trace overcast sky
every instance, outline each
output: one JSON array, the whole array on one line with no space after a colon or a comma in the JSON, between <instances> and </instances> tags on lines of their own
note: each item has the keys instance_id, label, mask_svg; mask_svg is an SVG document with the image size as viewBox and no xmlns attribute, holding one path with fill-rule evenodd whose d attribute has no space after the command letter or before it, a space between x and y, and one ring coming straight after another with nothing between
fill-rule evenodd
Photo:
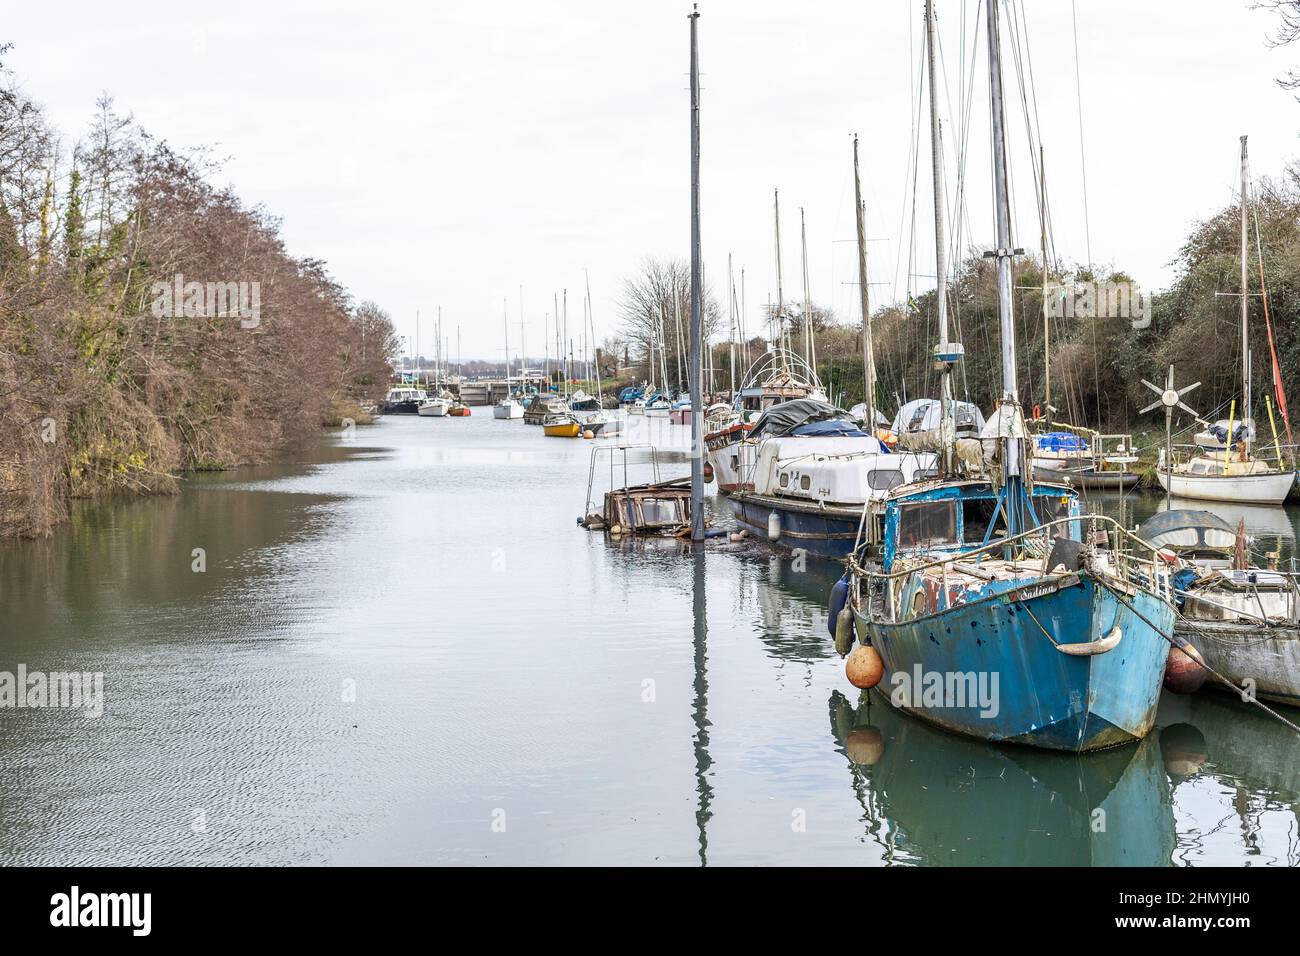
<instances>
[{"instance_id":1,"label":"overcast sky","mask_svg":"<svg viewBox=\"0 0 1300 956\"><path fill-rule=\"evenodd\" d=\"M500 357L503 297L509 300L511 352L518 352L521 284L529 355L540 355L543 322L554 292L569 289L571 335L580 320L585 268L589 270L598 335L615 330L619 287L644 255L689 255L688 2L263 2L106 4L79 2L10 5L0 38L16 45L6 62L70 139L86 129L97 94L106 90L152 134L181 146L209 144L229 159L219 180L282 217L290 251L323 259L356 297L376 299L412 337L420 309L423 352L431 355L431 322L440 304L453 351L459 325L464 357ZM856 322L853 228L851 133L861 134L874 301L903 294L912 235L909 161L923 25L920 0L852 2L706 0L701 3L703 241L708 279L722 293L729 252L745 271L749 330L776 287L771 190L781 188L786 297L800 298L799 209L806 211L812 296ZM1273 81L1300 60L1300 48L1269 50L1275 17L1241 0L1077 0L1088 223L1086 228L1070 0L1023 1L1058 252L1069 260L1115 263L1151 289L1166 285L1180 243L1195 222L1233 199L1239 135L1249 133L1253 170L1274 175L1299 151L1300 104ZM970 122L969 238L982 248L991 245L985 41L981 38ZM946 81L944 117L950 199L954 192L963 9L968 31L976 19L976 0L936 0ZM1019 245L1037 247L1038 229L1015 72L1006 51ZM916 203L914 287L930 288L934 271L928 128L923 126Z\"/></svg>"}]
</instances>

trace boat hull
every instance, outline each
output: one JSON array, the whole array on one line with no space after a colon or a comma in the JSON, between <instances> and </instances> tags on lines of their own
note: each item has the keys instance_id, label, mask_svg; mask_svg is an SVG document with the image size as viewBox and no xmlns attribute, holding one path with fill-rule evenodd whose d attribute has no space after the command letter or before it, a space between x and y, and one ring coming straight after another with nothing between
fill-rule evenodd
<instances>
[{"instance_id":1,"label":"boat hull","mask_svg":"<svg viewBox=\"0 0 1300 956\"><path fill-rule=\"evenodd\" d=\"M445 405L427 405L419 407L418 412L419 417L443 417L447 414L447 409Z\"/></svg>"},{"instance_id":2,"label":"boat hull","mask_svg":"<svg viewBox=\"0 0 1300 956\"><path fill-rule=\"evenodd\" d=\"M576 422L571 421L560 424L543 424L544 435L551 437L576 438L581 433L581 426Z\"/></svg>"},{"instance_id":3,"label":"boat hull","mask_svg":"<svg viewBox=\"0 0 1300 956\"><path fill-rule=\"evenodd\" d=\"M508 405L496 405L493 409L493 415L495 419L504 420L514 420L523 418L525 410L523 406L517 403L512 403Z\"/></svg>"},{"instance_id":4,"label":"boat hull","mask_svg":"<svg viewBox=\"0 0 1300 956\"><path fill-rule=\"evenodd\" d=\"M1135 472L1125 471L1097 471L1090 469L1074 471L1052 468L1044 468L1035 464L1034 473L1036 479L1044 481L1069 481L1076 486L1080 487L1104 489L1121 489L1135 486L1141 477Z\"/></svg>"},{"instance_id":5,"label":"boat hull","mask_svg":"<svg viewBox=\"0 0 1300 956\"><path fill-rule=\"evenodd\" d=\"M1175 496L1214 501L1280 504L1287 498L1295 479L1295 472L1280 472L1260 474L1219 476L1209 475L1200 476L1158 471L1158 477L1162 488Z\"/></svg>"},{"instance_id":6,"label":"boat hull","mask_svg":"<svg viewBox=\"0 0 1300 956\"><path fill-rule=\"evenodd\" d=\"M951 731L986 740L1074 752L1098 750L1143 738L1153 726L1169 647L1167 640L1092 578L1082 575L1037 582L901 623L874 622L854 608L858 640L871 643L880 653L885 669L881 687L899 709ZM946 681L957 675L985 675L990 689L996 681L995 707L944 702L937 706L900 696L897 689L934 673ZM1125 600L1166 633L1173 631L1175 611L1165 602L1144 590L1126 594ZM1061 645L1089 643L1119 627L1122 636L1116 647L1091 655L1073 655L1059 651L1046 631Z\"/></svg>"},{"instance_id":7,"label":"boat hull","mask_svg":"<svg viewBox=\"0 0 1300 956\"><path fill-rule=\"evenodd\" d=\"M842 559L852 552L857 535L863 507L834 507L820 508L795 502L782 502L769 496L758 495L744 491L732 491L727 499L739 523L752 533L777 546L792 550L799 549L820 557ZM774 511L779 515L779 536L773 541L769 536L769 520Z\"/></svg>"},{"instance_id":8,"label":"boat hull","mask_svg":"<svg viewBox=\"0 0 1300 956\"><path fill-rule=\"evenodd\" d=\"M1266 628L1259 625L1200 621L1189 622L1179 617L1175 631L1194 645L1209 667L1242 688L1247 680L1253 682L1255 697L1300 708L1300 627L1281 625ZM1227 691L1217 680L1209 676L1202 688Z\"/></svg>"},{"instance_id":9,"label":"boat hull","mask_svg":"<svg viewBox=\"0 0 1300 956\"><path fill-rule=\"evenodd\" d=\"M383 414L418 414L419 403L415 401L400 401L398 402L386 402L381 405L381 410Z\"/></svg>"}]
</instances>

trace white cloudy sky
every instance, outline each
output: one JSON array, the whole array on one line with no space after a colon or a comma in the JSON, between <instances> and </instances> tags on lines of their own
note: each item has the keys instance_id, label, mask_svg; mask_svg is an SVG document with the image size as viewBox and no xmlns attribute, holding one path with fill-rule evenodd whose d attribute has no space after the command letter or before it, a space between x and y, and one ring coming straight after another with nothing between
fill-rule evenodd
<instances>
[{"instance_id":1,"label":"white cloudy sky","mask_svg":"<svg viewBox=\"0 0 1300 956\"><path fill-rule=\"evenodd\" d=\"M441 304L448 335L461 328L464 356L500 356L502 297L509 298L511 350L517 350L521 284L530 354L540 354L541 327L555 291L569 289L571 332L580 317L584 269L589 270L599 333L613 330L620 283L645 255L688 255L688 2L264 2L103 4L23 4L6 11L1 39L15 44L6 62L62 130L74 135L86 127L97 94L106 89L152 133L180 145L210 144L229 158L221 179L281 216L291 251L324 259L356 296L380 301L410 336L421 309L424 352L431 352L429 318ZM861 134L875 298L893 297L907 278L913 76L921 55L921 0L802 1L702 0L703 243L709 277L723 286L729 252L745 270L749 328L775 284L771 189L781 188L787 295L799 296L799 208L806 210L813 298L854 317L853 213L850 133ZM1150 288L1170 280L1169 264L1192 223L1233 197L1239 134L1250 133L1252 165L1260 174L1277 173L1299 150L1300 104L1272 81L1300 59L1300 49L1268 49L1274 18L1243 0L1077 0L1092 260L1121 266ZM1069 260L1087 259L1070 0L1015 0L1025 8L1058 249ZM987 90L980 67L972 110L969 220L974 243L990 245ZM963 20L976 20L975 1L937 0L950 108L942 110L953 146ZM915 244L917 289L934 284L927 139L923 137ZM1009 114L1023 246L1038 245L1021 110Z\"/></svg>"}]
</instances>

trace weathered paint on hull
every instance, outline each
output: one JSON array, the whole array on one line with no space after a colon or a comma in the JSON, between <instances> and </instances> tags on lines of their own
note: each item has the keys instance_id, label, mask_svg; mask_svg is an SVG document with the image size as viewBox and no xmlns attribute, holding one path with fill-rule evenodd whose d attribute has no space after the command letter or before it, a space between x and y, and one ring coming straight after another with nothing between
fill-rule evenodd
<instances>
[{"instance_id":1,"label":"weathered paint on hull","mask_svg":"<svg viewBox=\"0 0 1300 956\"><path fill-rule=\"evenodd\" d=\"M766 499L741 492L734 492L727 498L738 520L752 533L775 545L789 549L802 549L812 555L834 559L843 559L852 551L860 523L860 512L849 514L807 513L795 510L777 509L765 503ZM775 543L768 539L768 521L773 510L780 511L781 533Z\"/></svg>"},{"instance_id":2,"label":"weathered paint on hull","mask_svg":"<svg viewBox=\"0 0 1300 956\"><path fill-rule=\"evenodd\" d=\"M1021 601L1013 600L1016 592L995 595L905 623L875 625L855 610L858 639L876 646L886 667L881 689L889 694L896 671L913 675L918 664L923 673L999 675L997 714L982 716L979 705L959 707L904 707L909 713L952 731L983 739L1077 752L1107 748L1145 737L1154 722L1169 642L1090 578L1081 575L1080 583ZM1090 642L1119 626L1124 636L1113 650L1091 656L1073 656L1057 650L1043 628L1060 644ZM1151 594L1140 592L1125 598L1166 633L1173 630L1174 609Z\"/></svg>"},{"instance_id":3,"label":"weathered paint on hull","mask_svg":"<svg viewBox=\"0 0 1300 956\"><path fill-rule=\"evenodd\" d=\"M1191 642L1202 655L1207 665L1241 688L1246 680L1253 680L1256 698L1300 707L1300 628L1281 626L1267 629L1250 625L1228 624L1199 621L1190 624L1180 617L1176 629L1177 633ZM1208 677L1202 688L1232 693L1213 677Z\"/></svg>"}]
</instances>

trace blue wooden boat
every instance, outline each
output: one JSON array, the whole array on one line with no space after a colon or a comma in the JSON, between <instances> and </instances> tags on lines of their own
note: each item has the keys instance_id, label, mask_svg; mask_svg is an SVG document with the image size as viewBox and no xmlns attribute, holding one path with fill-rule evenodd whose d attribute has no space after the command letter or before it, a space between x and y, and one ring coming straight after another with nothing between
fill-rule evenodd
<instances>
[{"instance_id":1,"label":"blue wooden boat","mask_svg":"<svg viewBox=\"0 0 1300 956\"><path fill-rule=\"evenodd\" d=\"M1047 519L1006 546L1006 492L987 480L936 480L894 492L883 509L881 563L854 576L850 601L858 641L877 650L885 668L881 688L895 706L945 728L982 739L1079 752L1119 745L1144 737L1154 722L1175 613L1167 595L1129 582L1134 566L1151 567L1137 552L1085 547L1081 527L1109 520L1081 515L1076 491L1061 485L1038 485L1021 503ZM1121 540L1123 529L1112 524L1110 539Z\"/></svg>"},{"instance_id":2,"label":"blue wooden boat","mask_svg":"<svg viewBox=\"0 0 1300 956\"><path fill-rule=\"evenodd\" d=\"M987 10L997 248L987 254L997 268L1002 378L1002 398L977 439L956 440L953 427L951 369L964 350L948 340L942 188L936 188L936 262L942 421L937 436L940 477L894 488L864 519L864 543L850 560L848 580L831 594L839 650L857 637L845 669L859 687L881 686L894 706L944 728L978 738L1074 752L1097 750L1143 738L1152 727L1173 632L1172 574L1155 560L1155 550L1108 517L1081 515L1077 494L1069 486L1033 482L1032 446L1018 399L1011 261L1019 252L1011 242L1005 147L997 0L988 0ZM934 88L933 7L926 3L926 23L932 96ZM936 183L943 179L936 117L932 108L932 144Z\"/></svg>"}]
</instances>

